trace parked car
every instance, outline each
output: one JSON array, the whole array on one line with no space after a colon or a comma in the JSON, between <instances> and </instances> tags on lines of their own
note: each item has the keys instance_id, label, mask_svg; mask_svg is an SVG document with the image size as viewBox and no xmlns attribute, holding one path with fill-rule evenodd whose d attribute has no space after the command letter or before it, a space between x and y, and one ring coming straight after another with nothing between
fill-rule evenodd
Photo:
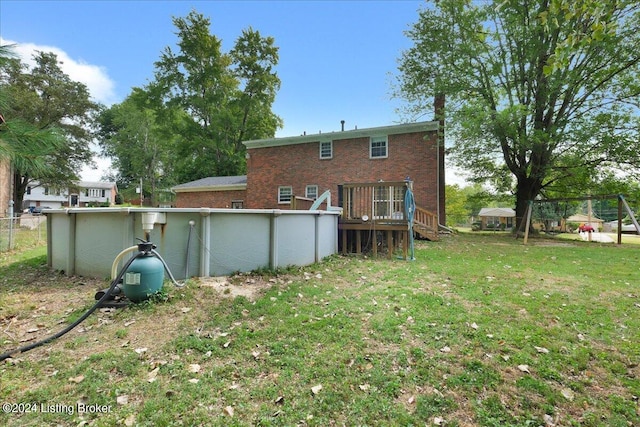
<instances>
[{"instance_id":1,"label":"parked car","mask_svg":"<svg viewBox=\"0 0 640 427\"><path fill-rule=\"evenodd\" d=\"M579 228L578 226L578 231L581 232L594 232L595 230L593 226L589 224L580 224Z\"/></svg>"},{"instance_id":2,"label":"parked car","mask_svg":"<svg viewBox=\"0 0 640 427\"><path fill-rule=\"evenodd\" d=\"M42 214L44 209L50 209L50 207L46 206L36 206L38 207L33 207L33 209L30 209L32 214L34 215L38 215Z\"/></svg>"}]
</instances>

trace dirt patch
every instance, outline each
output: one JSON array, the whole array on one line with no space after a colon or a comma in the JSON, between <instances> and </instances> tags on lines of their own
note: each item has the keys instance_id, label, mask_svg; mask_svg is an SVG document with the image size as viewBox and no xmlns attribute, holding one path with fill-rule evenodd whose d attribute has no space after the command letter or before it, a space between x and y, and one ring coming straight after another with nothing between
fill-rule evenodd
<instances>
[{"instance_id":1,"label":"dirt patch","mask_svg":"<svg viewBox=\"0 0 640 427\"><path fill-rule=\"evenodd\" d=\"M251 301L255 301L262 293L274 285L282 281L281 279L273 278L266 280L260 276L250 277L237 276L231 277L222 276L220 277L203 277L198 279L198 285L201 287L206 287L214 289L221 297L234 298L240 296L244 297Z\"/></svg>"}]
</instances>

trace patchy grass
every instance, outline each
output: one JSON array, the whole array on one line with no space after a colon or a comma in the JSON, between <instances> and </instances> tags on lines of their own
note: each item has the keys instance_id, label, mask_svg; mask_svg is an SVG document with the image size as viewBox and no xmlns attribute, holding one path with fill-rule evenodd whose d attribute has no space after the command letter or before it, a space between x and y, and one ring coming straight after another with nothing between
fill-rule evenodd
<instances>
[{"instance_id":1,"label":"patchy grass","mask_svg":"<svg viewBox=\"0 0 640 427\"><path fill-rule=\"evenodd\" d=\"M54 424L67 426L84 425L294 425L611 426L640 425L640 344L636 338L640 325L640 303L637 288L640 271L640 249L635 247L531 238L527 246L509 236L462 234L435 242L416 242L416 261L334 256L311 267L221 279L194 280L181 290L168 285L162 299L122 309L102 309L61 339L0 364L0 399L20 412L0 414L0 424L10 426ZM91 306L94 292L106 283L62 276L44 269L42 256L4 267L0 277L0 322L2 351L48 336Z\"/></svg>"}]
</instances>

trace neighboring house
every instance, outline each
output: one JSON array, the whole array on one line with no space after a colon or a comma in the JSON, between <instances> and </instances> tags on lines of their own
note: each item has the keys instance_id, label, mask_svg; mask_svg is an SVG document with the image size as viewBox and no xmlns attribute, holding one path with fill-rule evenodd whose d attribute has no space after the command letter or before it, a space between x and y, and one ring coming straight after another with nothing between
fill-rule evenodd
<instances>
[{"instance_id":1,"label":"neighboring house","mask_svg":"<svg viewBox=\"0 0 640 427\"><path fill-rule=\"evenodd\" d=\"M34 207L47 207L51 208L72 207L103 206L101 205L111 206L115 204L115 198L118 191L115 183L111 182L87 182L81 181L68 188L61 189L57 188L52 188L35 183L27 187L24 197L23 205L23 209Z\"/></svg>"},{"instance_id":2,"label":"neighboring house","mask_svg":"<svg viewBox=\"0 0 640 427\"><path fill-rule=\"evenodd\" d=\"M171 187L176 194L176 208L197 207L234 208L242 209L246 207L247 185L247 175L241 176L210 177Z\"/></svg>"},{"instance_id":3,"label":"neighboring house","mask_svg":"<svg viewBox=\"0 0 640 427\"><path fill-rule=\"evenodd\" d=\"M604 221L594 215L578 214L574 214L566 219L566 221L569 225L570 231L574 231L581 225L590 225L595 231L599 231L603 229L603 225Z\"/></svg>"},{"instance_id":4,"label":"neighboring house","mask_svg":"<svg viewBox=\"0 0 640 427\"><path fill-rule=\"evenodd\" d=\"M503 230L513 228L516 214L514 210L510 208L482 208L478 215L481 223L480 230Z\"/></svg>"}]
</instances>

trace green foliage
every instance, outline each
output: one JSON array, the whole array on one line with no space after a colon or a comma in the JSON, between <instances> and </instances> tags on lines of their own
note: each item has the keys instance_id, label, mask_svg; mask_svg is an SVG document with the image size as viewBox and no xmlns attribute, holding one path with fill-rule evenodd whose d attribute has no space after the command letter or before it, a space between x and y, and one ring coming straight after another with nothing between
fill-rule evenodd
<instances>
[{"instance_id":1,"label":"green foliage","mask_svg":"<svg viewBox=\"0 0 640 427\"><path fill-rule=\"evenodd\" d=\"M21 207L24 194L28 185L34 181L38 181L43 185L58 187L67 186L77 179L76 172L84 165L91 162L92 156L89 146L93 137L91 129L94 114L99 106L91 101L87 87L83 84L72 80L61 69L56 54L40 52L34 56L35 66L30 69L18 60L5 57L0 63L0 99L9 99L3 113L6 123L0 125L1 136L0 155L8 156L13 162L15 183L13 198L17 206Z\"/></svg>"},{"instance_id":2,"label":"green foliage","mask_svg":"<svg viewBox=\"0 0 640 427\"><path fill-rule=\"evenodd\" d=\"M244 30L229 53L222 52L222 40L210 33L210 19L192 10L186 17L175 17L173 22L177 30L177 48L166 47L155 65L155 78L145 88L135 88L125 101L102 112L100 116L100 143L103 155L110 157L117 172L114 177L123 193L129 192L134 198L133 189L142 177L144 193L151 195L150 204L157 205L161 191L173 185L211 176L239 175L246 172L245 146L242 141L272 137L283 121L270 110L281 83L275 71L278 60L278 50L272 37L265 37L251 28Z\"/></svg>"},{"instance_id":3,"label":"green foliage","mask_svg":"<svg viewBox=\"0 0 640 427\"><path fill-rule=\"evenodd\" d=\"M546 191L573 192L592 190L614 171L637 174L640 162L636 141L638 134L638 107L640 59L638 23L640 19L640 5L634 1L604 2L600 0L567 1L561 0L524 2L439 0L421 10L418 21L407 34L415 44L402 55L400 66L400 93L410 104L410 112L421 113L434 94L446 94L448 131L454 143L452 160L479 181L488 181L501 191L512 189L516 197L516 216L522 219L527 201Z\"/></svg>"}]
</instances>

